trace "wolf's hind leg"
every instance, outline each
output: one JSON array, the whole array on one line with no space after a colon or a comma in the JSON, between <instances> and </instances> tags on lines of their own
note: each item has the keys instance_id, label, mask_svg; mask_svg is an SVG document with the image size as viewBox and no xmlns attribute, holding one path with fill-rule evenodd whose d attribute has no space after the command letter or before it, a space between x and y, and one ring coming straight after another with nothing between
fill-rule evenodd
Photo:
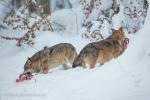
<instances>
[{"instance_id":1,"label":"wolf's hind leg","mask_svg":"<svg viewBox=\"0 0 150 100\"><path fill-rule=\"evenodd\" d=\"M86 67L90 67L91 69L94 68L96 63L97 57L92 57L94 56L90 55L85 58L84 59L84 64Z\"/></svg>"},{"instance_id":2,"label":"wolf's hind leg","mask_svg":"<svg viewBox=\"0 0 150 100\"><path fill-rule=\"evenodd\" d=\"M70 68L72 68L73 63L75 59L77 56L76 50L74 49L72 50L71 48L70 53L67 53L64 60L64 69L67 65L67 69Z\"/></svg>"},{"instance_id":3,"label":"wolf's hind leg","mask_svg":"<svg viewBox=\"0 0 150 100\"><path fill-rule=\"evenodd\" d=\"M71 47L67 49L65 55L65 56L72 65L74 61L77 56L77 53L75 48L73 47Z\"/></svg>"},{"instance_id":4,"label":"wolf's hind leg","mask_svg":"<svg viewBox=\"0 0 150 100\"><path fill-rule=\"evenodd\" d=\"M70 68L71 68L71 64L68 64L64 63L63 65L63 69L66 70Z\"/></svg>"},{"instance_id":5,"label":"wolf's hind leg","mask_svg":"<svg viewBox=\"0 0 150 100\"><path fill-rule=\"evenodd\" d=\"M70 59L69 61L66 57L63 64L63 67L65 70L71 68L72 68L72 62L70 62Z\"/></svg>"}]
</instances>

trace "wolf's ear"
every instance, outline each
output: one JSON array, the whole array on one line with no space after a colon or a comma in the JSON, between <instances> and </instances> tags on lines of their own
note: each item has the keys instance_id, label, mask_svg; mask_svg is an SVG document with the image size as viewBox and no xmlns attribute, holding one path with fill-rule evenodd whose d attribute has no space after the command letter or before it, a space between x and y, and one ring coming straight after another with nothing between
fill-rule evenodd
<instances>
[{"instance_id":1,"label":"wolf's ear","mask_svg":"<svg viewBox=\"0 0 150 100\"><path fill-rule=\"evenodd\" d=\"M44 49L48 49L47 45L46 47L45 45Z\"/></svg>"},{"instance_id":2,"label":"wolf's ear","mask_svg":"<svg viewBox=\"0 0 150 100\"><path fill-rule=\"evenodd\" d=\"M121 27L118 29L121 31L123 31L123 28Z\"/></svg>"},{"instance_id":3,"label":"wolf's ear","mask_svg":"<svg viewBox=\"0 0 150 100\"><path fill-rule=\"evenodd\" d=\"M113 33L117 30L114 29L112 29L112 33Z\"/></svg>"},{"instance_id":4,"label":"wolf's ear","mask_svg":"<svg viewBox=\"0 0 150 100\"><path fill-rule=\"evenodd\" d=\"M28 57L27 63L30 64L31 64L31 59Z\"/></svg>"},{"instance_id":5,"label":"wolf's ear","mask_svg":"<svg viewBox=\"0 0 150 100\"><path fill-rule=\"evenodd\" d=\"M43 51L41 51L45 54L49 54L50 51L48 47L46 46L45 46Z\"/></svg>"}]
</instances>

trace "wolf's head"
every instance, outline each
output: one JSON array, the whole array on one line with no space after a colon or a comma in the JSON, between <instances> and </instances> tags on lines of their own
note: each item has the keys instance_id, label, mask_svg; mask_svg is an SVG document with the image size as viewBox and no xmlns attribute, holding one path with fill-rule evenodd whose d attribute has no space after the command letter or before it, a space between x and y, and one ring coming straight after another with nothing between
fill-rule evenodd
<instances>
[{"instance_id":1,"label":"wolf's head","mask_svg":"<svg viewBox=\"0 0 150 100\"><path fill-rule=\"evenodd\" d=\"M82 66L82 62L80 56L76 57L76 58L73 63L72 68L76 68L77 67Z\"/></svg>"},{"instance_id":2,"label":"wolf's head","mask_svg":"<svg viewBox=\"0 0 150 100\"><path fill-rule=\"evenodd\" d=\"M75 68L81 66L83 65L74 64L73 63L72 68Z\"/></svg>"},{"instance_id":3,"label":"wolf's head","mask_svg":"<svg viewBox=\"0 0 150 100\"><path fill-rule=\"evenodd\" d=\"M48 59L47 56L49 55L49 51L50 52L48 47L44 47L44 49L40 51L35 54L30 58L28 56L28 58L24 66L24 72L37 72L37 73L41 71L41 66L42 68L41 64L41 60L46 59L47 60Z\"/></svg>"},{"instance_id":4,"label":"wolf's head","mask_svg":"<svg viewBox=\"0 0 150 100\"><path fill-rule=\"evenodd\" d=\"M124 38L125 38L124 33L122 27L121 28L117 30L113 29L112 31L112 35L115 40L116 38L119 42L123 42Z\"/></svg>"},{"instance_id":5,"label":"wolf's head","mask_svg":"<svg viewBox=\"0 0 150 100\"><path fill-rule=\"evenodd\" d=\"M32 61L32 58L28 58L24 66L24 72L40 72L40 69L38 68L39 64L39 61Z\"/></svg>"}]
</instances>

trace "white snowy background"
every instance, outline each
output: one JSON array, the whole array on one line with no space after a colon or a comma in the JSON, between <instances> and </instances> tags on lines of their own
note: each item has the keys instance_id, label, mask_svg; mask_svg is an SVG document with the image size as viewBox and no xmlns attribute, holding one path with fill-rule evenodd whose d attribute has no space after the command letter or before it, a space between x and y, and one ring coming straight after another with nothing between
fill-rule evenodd
<instances>
[{"instance_id":1,"label":"white snowy background","mask_svg":"<svg viewBox=\"0 0 150 100\"><path fill-rule=\"evenodd\" d=\"M93 69L88 69L78 68L65 70L57 69L47 74L40 74L35 76L32 80L19 83L14 82L23 71L23 67L28 57L30 57L35 53L40 50L45 46L52 46L59 43L71 43L76 47L78 54L84 46L90 42L90 41L82 38L81 36L77 31L76 17L77 17L79 25L82 21L82 16L81 10L79 5L78 7L76 0L71 0L71 3L75 3L72 9L65 9L56 11L52 13L51 20L57 21L66 27L66 29L63 33L59 32L60 33L45 31L39 31L35 40L35 45L31 47L29 46L18 47L15 45L15 41L0 40L0 100L62 100L150 100L150 47L150 7L148 10L147 16L145 20L144 26L135 34L125 34L130 38L130 42L127 48L123 54L116 59L111 60L100 67L98 66ZM7 34L12 35L13 31L10 29L6 30L0 30L0 34L7 35ZM120 24L114 17L114 22L116 26ZM83 31L80 25L78 26L80 34ZM2 3L0 3L0 10L3 11L2 8L4 8ZM0 15L4 14L0 11Z\"/></svg>"}]
</instances>

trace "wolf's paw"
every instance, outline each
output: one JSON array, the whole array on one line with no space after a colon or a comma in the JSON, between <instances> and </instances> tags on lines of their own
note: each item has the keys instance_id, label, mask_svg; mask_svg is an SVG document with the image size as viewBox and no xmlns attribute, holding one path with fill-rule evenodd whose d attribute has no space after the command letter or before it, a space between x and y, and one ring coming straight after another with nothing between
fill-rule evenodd
<instances>
[{"instance_id":1,"label":"wolf's paw","mask_svg":"<svg viewBox=\"0 0 150 100\"><path fill-rule=\"evenodd\" d=\"M43 70L43 73L46 74L48 73L48 70Z\"/></svg>"}]
</instances>

